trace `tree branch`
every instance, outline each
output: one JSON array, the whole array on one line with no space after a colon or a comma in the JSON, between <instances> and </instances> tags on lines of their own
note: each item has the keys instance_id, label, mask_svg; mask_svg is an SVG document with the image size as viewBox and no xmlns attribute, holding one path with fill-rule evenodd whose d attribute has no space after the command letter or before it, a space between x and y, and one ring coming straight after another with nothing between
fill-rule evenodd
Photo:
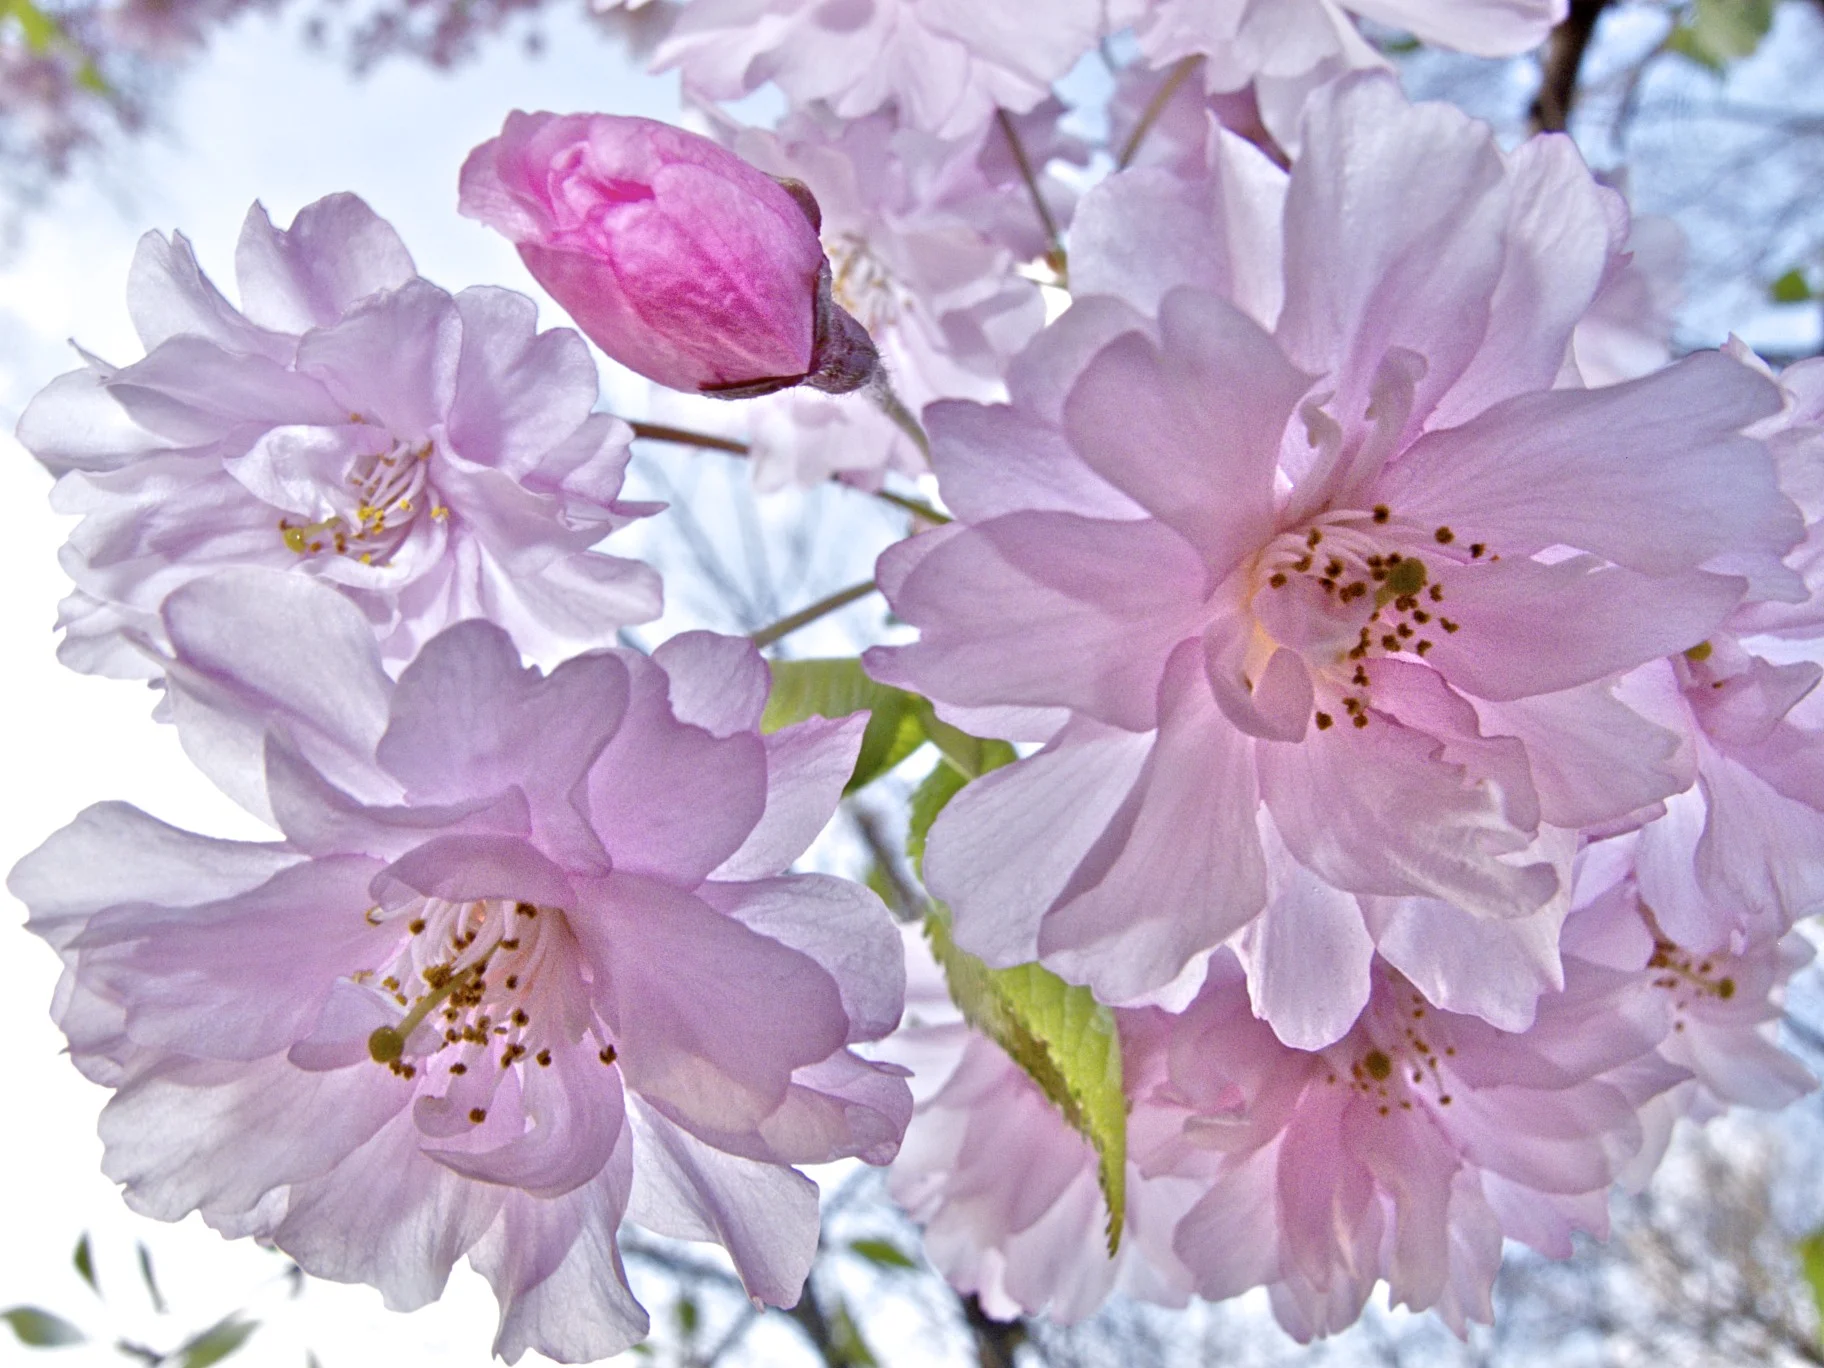
<instances>
[{"instance_id":1,"label":"tree branch","mask_svg":"<svg viewBox=\"0 0 1824 1368\"><path fill-rule=\"evenodd\" d=\"M1608 7L1610 0L1572 0L1566 19L1554 28L1548 40L1541 85L1530 111L1533 129L1540 132L1565 132L1575 102L1581 66L1602 12Z\"/></svg>"},{"instance_id":2,"label":"tree branch","mask_svg":"<svg viewBox=\"0 0 1824 1368\"><path fill-rule=\"evenodd\" d=\"M1016 1350L1028 1340L1028 1334L1023 1320L1004 1322L994 1320L985 1313L976 1295L971 1294L960 1298L965 1318L975 1342L979 1368L1014 1368Z\"/></svg>"}]
</instances>

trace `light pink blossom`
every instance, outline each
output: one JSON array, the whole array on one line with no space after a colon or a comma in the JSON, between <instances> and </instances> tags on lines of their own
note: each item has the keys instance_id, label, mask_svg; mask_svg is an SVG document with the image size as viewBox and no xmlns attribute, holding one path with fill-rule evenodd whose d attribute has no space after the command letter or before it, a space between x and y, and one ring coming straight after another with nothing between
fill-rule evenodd
<instances>
[{"instance_id":1,"label":"light pink blossom","mask_svg":"<svg viewBox=\"0 0 1824 1368\"><path fill-rule=\"evenodd\" d=\"M1492 1322L1491 1292L1506 1237L1555 1257L1568 1257L1572 1232L1606 1233L1608 1187L1644 1140L1638 1108L1687 1075L1653 1053L1664 1032L1660 1015L1633 997L1634 977L1573 960L1564 991L1541 998L1537 1020L1524 1034L1503 1033L1476 1019L1438 1011L1395 972L1377 962L1371 1002L1347 1036L1321 1052L1290 1051L1252 1014L1241 967L1222 951L1197 998L1182 1016L1165 1021L1168 1080L1135 1105L1176 1109L1183 1121L1177 1138L1138 1158L1143 1171L1199 1177L1204 1194L1176 1228L1175 1245L1202 1296L1220 1298L1265 1285L1279 1324L1300 1341L1340 1331L1356 1319L1377 1281L1386 1280L1391 1303L1434 1312L1461 1336L1469 1321Z\"/></svg>"},{"instance_id":2,"label":"light pink blossom","mask_svg":"<svg viewBox=\"0 0 1824 1368\"><path fill-rule=\"evenodd\" d=\"M14 868L9 885L67 964L55 1011L79 1068L115 1093L101 1117L105 1169L138 1211L172 1220L194 1210L223 1232L274 1242L315 1275L376 1285L397 1309L432 1300L462 1255L492 1282L503 1312L495 1352L587 1361L618 1352L645 1334L646 1316L627 1289L614 1237L623 1217L669 1235L725 1245L751 1296L779 1306L795 1302L817 1245L816 1188L789 1166L853 1155L880 1164L894 1155L911 1103L899 1071L862 1060L848 1047L886 1034L898 1019L904 977L895 929L872 893L831 876L783 874L832 812L860 741L860 719L814 720L763 738L756 731L770 676L751 644L698 632L675 638L649 658L624 650L582 655L541 676L493 624L466 621L432 638L394 684L382 670L367 623L347 599L309 578L250 568L191 582L165 601L173 714L189 753L284 834L271 844L218 841L175 829L121 803L94 806Z\"/></svg>"},{"instance_id":3,"label":"light pink blossom","mask_svg":"<svg viewBox=\"0 0 1824 1368\"><path fill-rule=\"evenodd\" d=\"M461 171L461 211L507 235L534 276L601 349L630 368L671 388L744 398L802 384L840 394L872 379L876 355L864 329L832 301L828 266L817 236L819 209L800 187L789 189L709 139L653 120L602 114L561 116L513 111L499 136L474 148Z\"/></svg>"},{"instance_id":4,"label":"light pink blossom","mask_svg":"<svg viewBox=\"0 0 1824 1368\"><path fill-rule=\"evenodd\" d=\"M1265 128L1286 148L1297 150L1299 113L1310 94L1326 82L1354 70L1386 68L1385 59L1357 28L1355 15L1410 33L1423 42L1485 56L1507 56L1533 49L1567 12L1568 0L1116 0L1116 13L1132 23L1143 57L1155 67L1201 57L1197 78L1211 95L1253 89Z\"/></svg>"},{"instance_id":5,"label":"light pink blossom","mask_svg":"<svg viewBox=\"0 0 1824 1368\"><path fill-rule=\"evenodd\" d=\"M1504 155L1484 127L1443 106L1408 106L1385 77L1344 81L1313 101L1276 240L1216 182L1180 191L1158 171L1116 176L1082 205L1072 269L1084 294L1009 370L1010 406L938 404L928 412L941 491L959 522L887 552L880 584L920 640L868 656L876 676L928 694L975 730L1047 742L1042 751L970 785L933 826L925 867L934 893L952 905L958 943L997 965L1036 959L1114 1003L1195 986L1198 956L1245 927L1253 1003L1289 1044L1316 1049L1341 1037L1367 1000L1375 948L1438 1005L1519 1030L1539 995L1562 984L1555 929L1568 907L1573 832L1630 814L1691 784L1678 739L1613 683L1618 674L1702 640L1747 594L1791 595L1796 577L1779 561L1800 530L1763 444L1740 434L1778 406L1774 388L1725 356L1697 355L1646 379L1599 390L1555 389L1574 326L1599 287L1612 249L1608 205L1566 140L1545 137ZM1256 150L1240 145L1247 175L1276 174Z\"/></svg>"},{"instance_id":6,"label":"light pink blossom","mask_svg":"<svg viewBox=\"0 0 1824 1368\"><path fill-rule=\"evenodd\" d=\"M1071 1324L1093 1314L1113 1290L1154 1303L1184 1305L1190 1277L1170 1249L1172 1228L1199 1194L1195 1182L1165 1178L1148 1182L1130 1161L1121 1244L1112 1257L1107 1248L1108 1217L1095 1150L1029 1076L997 1045L962 1022L922 935L907 932L907 1020L879 1052L912 1069L917 1104L904 1145L889 1174L889 1192L924 1229L925 1255L957 1290L976 1295L987 1314L1003 1320L1039 1313L1058 1323ZM1129 1085L1158 1059L1144 1034L1143 1019L1121 1040ZM1148 1116L1129 1116L1130 1142L1147 1134Z\"/></svg>"},{"instance_id":7,"label":"light pink blossom","mask_svg":"<svg viewBox=\"0 0 1824 1368\"><path fill-rule=\"evenodd\" d=\"M148 355L123 367L93 357L40 392L19 421L19 440L58 477L52 506L82 516L61 558L77 589L63 606L61 659L78 670L137 678L157 673L142 644L158 642L162 599L200 574L237 563L282 567L337 586L367 614L390 662L401 665L427 637L458 619L487 616L507 628L523 648L548 656L611 641L617 628L658 614L660 585L650 568L592 549L611 531L653 508L619 500L631 433L622 422L595 412L596 367L582 339L568 330L536 331L533 302L509 291L480 287L452 296L419 277L395 232L354 195L335 195L307 207L281 232L257 204L247 217L235 256L243 307L233 307L202 273L185 238L142 238L128 282L129 308Z\"/></svg>"},{"instance_id":8,"label":"light pink blossom","mask_svg":"<svg viewBox=\"0 0 1824 1368\"><path fill-rule=\"evenodd\" d=\"M655 56L658 68L680 67L688 93L705 100L735 100L771 80L798 109L821 100L842 118L858 118L892 105L908 125L947 139L976 133L999 108L1024 113L1048 97L1051 85L1094 45L1102 30L1102 0L1052 0L1040 21L1010 8L955 0L697 0L687 6Z\"/></svg>"}]
</instances>

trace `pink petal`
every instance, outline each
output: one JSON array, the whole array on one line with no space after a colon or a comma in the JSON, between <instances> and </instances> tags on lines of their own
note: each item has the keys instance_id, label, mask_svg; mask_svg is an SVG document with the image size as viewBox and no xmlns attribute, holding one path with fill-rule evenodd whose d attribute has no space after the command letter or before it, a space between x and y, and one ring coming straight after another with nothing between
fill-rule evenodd
<instances>
[{"instance_id":1,"label":"pink petal","mask_svg":"<svg viewBox=\"0 0 1824 1368\"><path fill-rule=\"evenodd\" d=\"M1168 295L1160 307L1160 346L1133 332L1108 344L1086 368L1065 405L1066 431L1082 460L1196 548L1215 579L1267 539L1272 529L1275 464L1283 430L1312 378L1292 366L1260 326L1217 297L1185 289Z\"/></svg>"},{"instance_id":2,"label":"pink petal","mask_svg":"<svg viewBox=\"0 0 1824 1368\"><path fill-rule=\"evenodd\" d=\"M957 944L993 965L1006 966L1036 960L1041 921L1090 847L1122 805L1152 751L1151 739L1081 719L1070 722L1042 752L973 781L947 805L931 828L924 869L929 888L952 909Z\"/></svg>"},{"instance_id":3,"label":"pink petal","mask_svg":"<svg viewBox=\"0 0 1824 1368\"><path fill-rule=\"evenodd\" d=\"M754 732L721 737L675 720L669 705L669 679L658 665L630 653L620 654L633 680L631 699L622 725L590 769L587 784L589 822L618 870L650 874L688 887L695 885L743 845L763 815L766 799L766 763L763 742Z\"/></svg>"},{"instance_id":4,"label":"pink petal","mask_svg":"<svg viewBox=\"0 0 1824 1368\"><path fill-rule=\"evenodd\" d=\"M640 1225L673 1238L717 1241L727 1249L750 1297L777 1307L796 1304L817 1248L819 1219L816 1186L792 1169L735 1158L708 1148L661 1116L637 1105L629 1111L636 1142L634 1187L628 1216Z\"/></svg>"},{"instance_id":5,"label":"pink petal","mask_svg":"<svg viewBox=\"0 0 1824 1368\"><path fill-rule=\"evenodd\" d=\"M870 717L862 712L842 719L811 718L766 736L768 790L763 816L740 848L712 873L714 878L728 880L764 878L784 870L808 848L832 818L851 773Z\"/></svg>"},{"instance_id":6,"label":"pink petal","mask_svg":"<svg viewBox=\"0 0 1824 1368\"><path fill-rule=\"evenodd\" d=\"M1425 434L1384 476L1378 492L1396 515L1425 527L1449 525L1459 541L1485 541L1507 556L1560 544L1586 550L1636 570L1669 577L1731 550L1779 557L1801 537L1799 516L1777 487L1772 464L1761 444L1739 435L1740 429L1778 410L1778 392L1768 381L1720 353L1698 353L1642 379L1597 390L1552 390L1507 400L1460 427Z\"/></svg>"},{"instance_id":7,"label":"pink petal","mask_svg":"<svg viewBox=\"0 0 1824 1368\"><path fill-rule=\"evenodd\" d=\"M653 880L617 872L592 894L588 908L569 919L595 970L600 1009L613 1031L628 1087L686 1127L699 1122L710 1130L735 1131L754 1128L783 1101L794 1069L823 1059L843 1046L850 1029L836 982L812 957L752 930L687 893Z\"/></svg>"},{"instance_id":8,"label":"pink petal","mask_svg":"<svg viewBox=\"0 0 1824 1368\"><path fill-rule=\"evenodd\" d=\"M895 671L930 692L966 706L1005 704L1069 707L1131 730L1150 730L1155 724L1158 674L1174 645L1192 632L1204 595L1204 571L1187 544L1157 522L1099 522L1059 513L1023 513L1001 518L948 538L917 564L891 599L896 612L924 630L919 641L896 651Z\"/></svg>"},{"instance_id":9,"label":"pink petal","mask_svg":"<svg viewBox=\"0 0 1824 1368\"><path fill-rule=\"evenodd\" d=\"M1198 952L1209 949L1258 913L1266 898L1266 872L1255 822L1258 801L1251 754L1257 745L1235 731L1214 704L1204 679L1201 643L1187 641L1172 657L1161 691L1161 722L1157 738L1134 786L1039 928L1040 959L1066 979L1087 984L1105 1001L1126 1002L1172 982Z\"/></svg>"},{"instance_id":10,"label":"pink petal","mask_svg":"<svg viewBox=\"0 0 1824 1368\"><path fill-rule=\"evenodd\" d=\"M248 212L236 250L235 267L243 306L248 318L263 327L294 335L335 322L357 301L378 291L399 288L417 275L411 258L394 229L357 197L347 193L330 195L301 209L287 230L275 230L263 206L256 203Z\"/></svg>"}]
</instances>

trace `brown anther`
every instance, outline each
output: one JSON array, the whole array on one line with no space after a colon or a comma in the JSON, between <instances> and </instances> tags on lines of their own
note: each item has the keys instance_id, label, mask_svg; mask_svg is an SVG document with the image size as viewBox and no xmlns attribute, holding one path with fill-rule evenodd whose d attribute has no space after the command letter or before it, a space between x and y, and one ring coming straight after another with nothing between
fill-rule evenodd
<instances>
[{"instance_id":1,"label":"brown anther","mask_svg":"<svg viewBox=\"0 0 1824 1368\"><path fill-rule=\"evenodd\" d=\"M1287 576L1282 572L1276 572L1269 577L1269 584L1275 588L1283 587L1287 582Z\"/></svg>"},{"instance_id":2,"label":"brown anther","mask_svg":"<svg viewBox=\"0 0 1824 1368\"><path fill-rule=\"evenodd\" d=\"M542 1067L549 1067L552 1061L551 1051L547 1048L541 1049L535 1057L538 1064Z\"/></svg>"},{"instance_id":3,"label":"brown anther","mask_svg":"<svg viewBox=\"0 0 1824 1368\"><path fill-rule=\"evenodd\" d=\"M1381 636L1380 643L1383 648L1389 651L1397 651L1401 649L1401 642L1399 637L1391 633Z\"/></svg>"},{"instance_id":4,"label":"brown anther","mask_svg":"<svg viewBox=\"0 0 1824 1368\"><path fill-rule=\"evenodd\" d=\"M1322 711L1317 711L1314 720L1318 730L1328 730L1333 724L1333 719L1331 715Z\"/></svg>"},{"instance_id":5,"label":"brown anther","mask_svg":"<svg viewBox=\"0 0 1824 1368\"><path fill-rule=\"evenodd\" d=\"M614 1046L608 1045L600 1051L598 1057L603 1064L608 1065L612 1065L618 1056Z\"/></svg>"},{"instance_id":6,"label":"brown anther","mask_svg":"<svg viewBox=\"0 0 1824 1368\"><path fill-rule=\"evenodd\" d=\"M516 903L515 911L517 915L530 918L536 917L537 909L535 905L528 902L521 901Z\"/></svg>"},{"instance_id":7,"label":"brown anther","mask_svg":"<svg viewBox=\"0 0 1824 1368\"><path fill-rule=\"evenodd\" d=\"M422 918L416 918L407 924L411 934L416 935L422 933L426 926L426 921Z\"/></svg>"},{"instance_id":8,"label":"brown anther","mask_svg":"<svg viewBox=\"0 0 1824 1368\"><path fill-rule=\"evenodd\" d=\"M1311 556L1307 555L1302 557L1294 563L1292 568L1297 572L1302 574L1307 572L1312 568L1313 561Z\"/></svg>"},{"instance_id":9,"label":"brown anther","mask_svg":"<svg viewBox=\"0 0 1824 1368\"><path fill-rule=\"evenodd\" d=\"M1441 584L1432 584L1428 590L1428 595L1433 602L1441 602L1444 596L1443 589Z\"/></svg>"},{"instance_id":10,"label":"brown anther","mask_svg":"<svg viewBox=\"0 0 1824 1368\"><path fill-rule=\"evenodd\" d=\"M1431 615L1423 610L1415 607L1411 614L1414 621L1421 624L1428 623L1431 619Z\"/></svg>"},{"instance_id":11,"label":"brown anther","mask_svg":"<svg viewBox=\"0 0 1824 1368\"><path fill-rule=\"evenodd\" d=\"M1486 544L1479 542L1471 544L1469 548L1472 558L1479 558L1486 552Z\"/></svg>"},{"instance_id":12,"label":"brown anther","mask_svg":"<svg viewBox=\"0 0 1824 1368\"><path fill-rule=\"evenodd\" d=\"M1401 623L1396 626L1396 634L1401 638L1410 638L1413 634L1413 628L1405 623Z\"/></svg>"},{"instance_id":13,"label":"brown anther","mask_svg":"<svg viewBox=\"0 0 1824 1368\"><path fill-rule=\"evenodd\" d=\"M1377 524L1384 524L1390 520L1390 510L1386 504L1376 504L1372 510L1372 519Z\"/></svg>"},{"instance_id":14,"label":"brown anther","mask_svg":"<svg viewBox=\"0 0 1824 1368\"><path fill-rule=\"evenodd\" d=\"M1439 623L1447 633L1454 633L1460 629L1461 625L1447 618L1440 618Z\"/></svg>"},{"instance_id":15,"label":"brown anther","mask_svg":"<svg viewBox=\"0 0 1824 1368\"><path fill-rule=\"evenodd\" d=\"M509 951L519 948L520 942L517 938L509 938L502 940L499 944L500 948Z\"/></svg>"},{"instance_id":16,"label":"brown anther","mask_svg":"<svg viewBox=\"0 0 1824 1368\"><path fill-rule=\"evenodd\" d=\"M517 989L519 982L518 975L509 975L505 981L505 988L509 990Z\"/></svg>"},{"instance_id":17,"label":"brown anther","mask_svg":"<svg viewBox=\"0 0 1824 1368\"><path fill-rule=\"evenodd\" d=\"M1717 996L1723 1000L1729 1000L1735 995L1736 987L1733 977L1724 977L1717 982L1716 987Z\"/></svg>"},{"instance_id":18,"label":"brown anther","mask_svg":"<svg viewBox=\"0 0 1824 1368\"><path fill-rule=\"evenodd\" d=\"M478 1107L471 1109L468 1114L468 1118L472 1124L480 1124L485 1121L487 1113L485 1109Z\"/></svg>"},{"instance_id":19,"label":"brown anther","mask_svg":"<svg viewBox=\"0 0 1824 1368\"><path fill-rule=\"evenodd\" d=\"M1453 1098L1448 1094L1444 1094L1439 1097L1439 1101L1440 1105L1451 1105Z\"/></svg>"},{"instance_id":20,"label":"brown anther","mask_svg":"<svg viewBox=\"0 0 1824 1368\"><path fill-rule=\"evenodd\" d=\"M1368 719L1365 713L1357 713L1353 719L1353 725L1359 729L1366 728L1368 724Z\"/></svg>"},{"instance_id":21,"label":"brown anther","mask_svg":"<svg viewBox=\"0 0 1824 1368\"><path fill-rule=\"evenodd\" d=\"M1332 578L1341 577L1346 567L1341 560L1333 558L1326 564L1325 573Z\"/></svg>"},{"instance_id":22,"label":"brown anther","mask_svg":"<svg viewBox=\"0 0 1824 1368\"><path fill-rule=\"evenodd\" d=\"M512 1015L511 1019L514 1025L523 1027L529 1023L529 1015L522 1009L515 1009Z\"/></svg>"},{"instance_id":23,"label":"brown anther","mask_svg":"<svg viewBox=\"0 0 1824 1368\"><path fill-rule=\"evenodd\" d=\"M1416 644L1415 649L1416 653L1422 656L1426 654L1431 648L1433 643L1428 639L1420 639Z\"/></svg>"},{"instance_id":24,"label":"brown anther","mask_svg":"<svg viewBox=\"0 0 1824 1368\"><path fill-rule=\"evenodd\" d=\"M1319 529L1313 528L1307 532L1306 542L1308 546L1314 548L1320 544L1323 538L1322 533Z\"/></svg>"},{"instance_id":25,"label":"brown anther","mask_svg":"<svg viewBox=\"0 0 1824 1368\"><path fill-rule=\"evenodd\" d=\"M1439 526L1434 533L1434 539L1440 544L1448 544L1454 541L1454 532L1447 526Z\"/></svg>"},{"instance_id":26,"label":"brown anther","mask_svg":"<svg viewBox=\"0 0 1824 1368\"><path fill-rule=\"evenodd\" d=\"M450 1065L449 1073L459 1076L467 1073L467 1065L459 1061Z\"/></svg>"}]
</instances>

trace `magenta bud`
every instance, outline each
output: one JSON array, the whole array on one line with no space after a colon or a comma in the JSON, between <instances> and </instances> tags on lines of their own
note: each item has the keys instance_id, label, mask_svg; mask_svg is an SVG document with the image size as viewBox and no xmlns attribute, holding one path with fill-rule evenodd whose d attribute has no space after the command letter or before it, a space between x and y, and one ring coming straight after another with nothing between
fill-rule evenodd
<instances>
[{"instance_id":1,"label":"magenta bud","mask_svg":"<svg viewBox=\"0 0 1824 1368\"><path fill-rule=\"evenodd\" d=\"M864 328L830 300L829 267L817 234L817 204L802 184L783 185L710 140L647 118L512 112L498 137L474 149L461 171L460 211L506 234L535 278L601 349L624 365L668 387L732 398L751 397L804 383L836 394L858 388L872 379L879 361Z\"/></svg>"}]
</instances>

